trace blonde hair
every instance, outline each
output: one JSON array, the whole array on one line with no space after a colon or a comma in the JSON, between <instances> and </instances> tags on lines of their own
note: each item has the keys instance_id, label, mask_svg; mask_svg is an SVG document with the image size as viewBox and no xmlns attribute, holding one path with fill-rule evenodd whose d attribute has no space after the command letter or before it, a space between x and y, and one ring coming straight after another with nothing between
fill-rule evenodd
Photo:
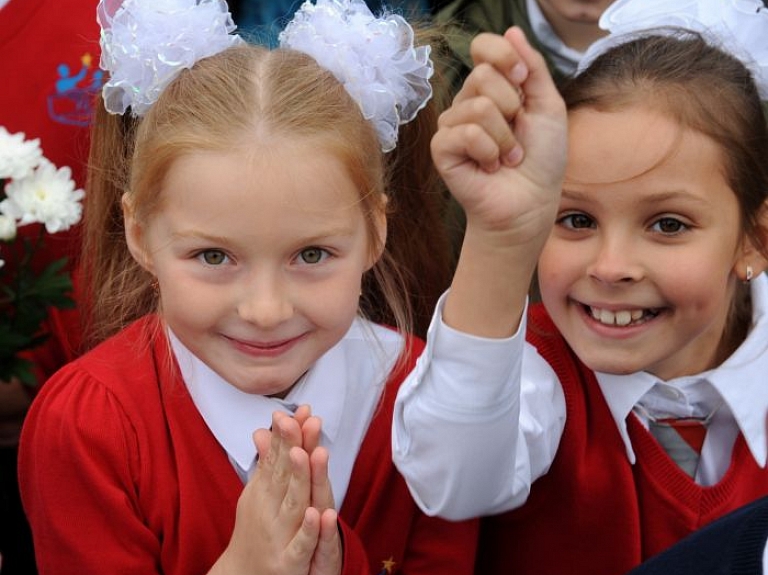
<instances>
[{"instance_id":1,"label":"blonde hair","mask_svg":"<svg viewBox=\"0 0 768 575\"><path fill-rule=\"evenodd\" d=\"M371 249L384 254L365 276L361 312L375 321L392 324L408 332L415 318L417 332L423 333L437 297L446 288L451 276L447 237L442 227L441 209L444 194L429 160L428 142L436 126L437 104L433 102L402 134L398 151L384 157L375 132L341 84L310 57L292 50L271 50L253 45L242 45L205 59L180 74L141 120L125 116L111 116L100 106L93 130L86 202L84 258L88 312L86 316L86 343L93 346L139 317L156 310L158 304L151 277L129 254L124 236L121 202L122 194L129 191L137 222L144 224L162 205L162 184L171 164L186 153L203 150L228 151L269 134L308 139L341 159L360 194L360 204L367 221ZM385 246L380 246L374 216L383 209L388 210L388 238ZM431 235L428 243L423 238L425 229Z\"/></svg>"}]
</instances>

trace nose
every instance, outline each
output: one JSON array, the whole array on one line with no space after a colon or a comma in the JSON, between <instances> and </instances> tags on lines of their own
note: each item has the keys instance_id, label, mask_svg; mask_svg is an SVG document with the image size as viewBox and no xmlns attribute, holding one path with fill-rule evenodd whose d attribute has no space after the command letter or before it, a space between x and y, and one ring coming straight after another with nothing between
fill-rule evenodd
<instances>
[{"instance_id":1,"label":"nose","mask_svg":"<svg viewBox=\"0 0 768 575\"><path fill-rule=\"evenodd\" d=\"M603 236L597 241L591 261L587 268L587 274L592 278L602 283L609 284L622 284L640 281L644 275L644 269L638 253L638 238L626 237L609 237Z\"/></svg>"},{"instance_id":2,"label":"nose","mask_svg":"<svg viewBox=\"0 0 768 575\"><path fill-rule=\"evenodd\" d=\"M244 320L266 330L276 327L293 315L294 309L288 289L281 277L275 273L261 273L245 284L238 305L238 314Z\"/></svg>"}]
</instances>

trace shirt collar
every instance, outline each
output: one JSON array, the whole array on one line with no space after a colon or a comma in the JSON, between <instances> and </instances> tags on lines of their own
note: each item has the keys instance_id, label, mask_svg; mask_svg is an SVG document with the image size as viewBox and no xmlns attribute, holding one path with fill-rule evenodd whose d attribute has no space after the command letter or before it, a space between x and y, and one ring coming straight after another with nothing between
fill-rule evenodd
<instances>
[{"instance_id":1,"label":"shirt collar","mask_svg":"<svg viewBox=\"0 0 768 575\"><path fill-rule=\"evenodd\" d=\"M766 435L766 415L768 411L768 393L765 388L768 369L768 279L765 274L761 274L750 282L753 310L752 328L746 339L726 361L716 368L696 375L677 378L664 382L670 386L682 388L705 380L714 388L728 406L757 463L764 468L768 454L768 439ZM626 447L628 459L634 464L636 459L628 434L626 420L639 400L660 380L646 371L622 376L596 372L596 378Z\"/></svg>"},{"instance_id":2,"label":"shirt collar","mask_svg":"<svg viewBox=\"0 0 768 575\"><path fill-rule=\"evenodd\" d=\"M584 54L584 53L567 46L557 34L547 20L540 7L537 0L526 0L527 7L529 18L533 33L542 45L547 48L550 57L552 61L560 71L569 76L575 73L578 65Z\"/></svg>"},{"instance_id":3,"label":"shirt collar","mask_svg":"<svg viewBox=\"0 0 768 575\"><path fill-rule=\"evenodd\" d=\"M268 429L271 425L272 412L277 411L291 413L296 406L307 404L311 406L313 414L322 417L322 435L326 442L333 442L337 435L348 384L345 366L345 347L341 341L322 356L290 391L283 400L255 394L245 393L228 383L199 359L169 330L169 338L184 381L197 408L209 428L219 443L243 471L250 469L256 455L256 449L252 439L253 432L260 428ZM358 330L357 319L350 328L350 332Z\"/></svg>"}]
</instances>

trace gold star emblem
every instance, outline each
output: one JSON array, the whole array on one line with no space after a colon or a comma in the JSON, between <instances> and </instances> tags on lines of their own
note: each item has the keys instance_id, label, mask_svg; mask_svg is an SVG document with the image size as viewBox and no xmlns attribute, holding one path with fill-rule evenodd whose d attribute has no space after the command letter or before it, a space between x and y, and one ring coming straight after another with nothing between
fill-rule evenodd
<instances>
[{"instance_id":1,"label":"gold star emblem","mask_svg":"<svg viewBox=\"0 0 768 575\"><path fill-rule=\"evenodd\" d=\"M386 573L392 573L393 570L396 563L393 559L392 555L388 560L384 561L382 561L382 566Z\"/></svg>"}]
</instances>

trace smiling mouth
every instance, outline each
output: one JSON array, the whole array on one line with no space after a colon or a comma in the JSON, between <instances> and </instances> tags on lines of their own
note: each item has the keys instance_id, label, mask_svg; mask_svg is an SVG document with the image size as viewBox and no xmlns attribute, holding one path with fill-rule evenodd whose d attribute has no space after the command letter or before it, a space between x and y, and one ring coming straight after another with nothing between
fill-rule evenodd
<instances>
[{"instance_id":1,"label":"smiling mouth","mask_svg":"<svg viewBox=\"0 0 768 575\"><path fill-rule=\"evenodd\" d=\"M617 310L610 310L584 305L584 308L589 316L603 325L624 327L632 325L639 325L653 319L658 316L660 312L660 308L635 309Z\"/></svg>"}]
</instances>

